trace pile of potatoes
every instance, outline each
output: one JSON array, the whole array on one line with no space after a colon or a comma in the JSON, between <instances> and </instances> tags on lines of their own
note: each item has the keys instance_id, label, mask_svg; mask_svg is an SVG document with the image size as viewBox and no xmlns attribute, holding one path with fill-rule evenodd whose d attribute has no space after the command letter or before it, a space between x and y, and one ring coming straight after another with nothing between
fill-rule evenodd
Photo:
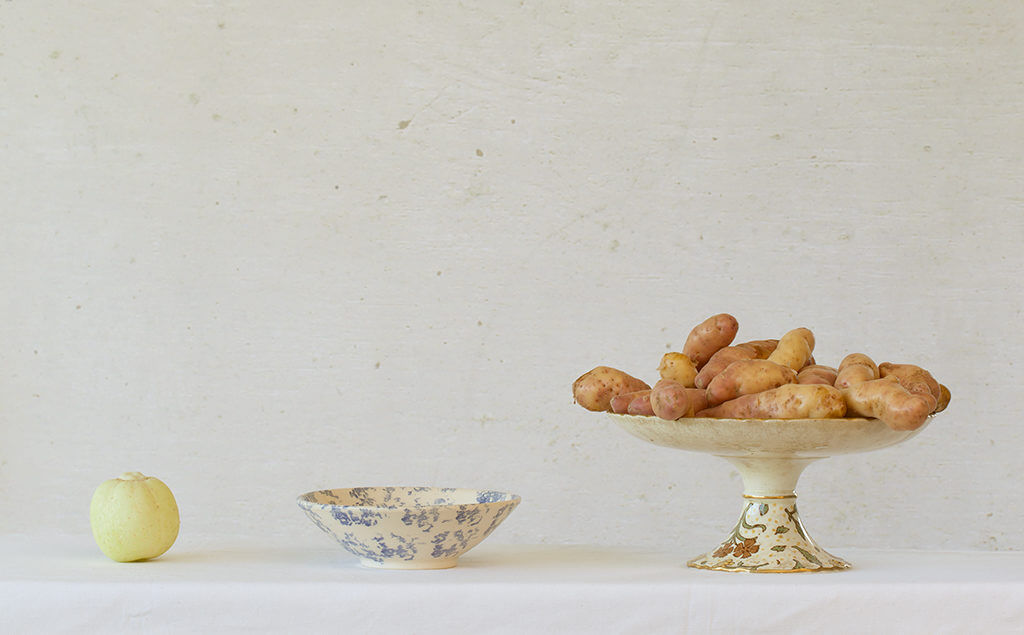
<instances>
[{"instance_id":1,"label":"pile of potatoes","mask_svg":"<svg viewBox=\"0 0 1024 635\"><path fill-rule=\"evenodd\" d=\"M777 340L757 340L732 345L738 331L738 320L729 314L717 314L696 326L689 334L681 352L665 353L658 368L660 378L653 387L622 371L602 365L579 377L573 384L573 399L587 410L659 417L668 420L695 417L757 419L837 418L848 416L878 418L895 430L913 430L922 426L930 414L944 410L950 399L950 391L923 368L912 364L876 363L864 353L848 354L836 368L816 363L813 356L815 340L811 330L796 327Z\"/></svg>"}]
</instances>

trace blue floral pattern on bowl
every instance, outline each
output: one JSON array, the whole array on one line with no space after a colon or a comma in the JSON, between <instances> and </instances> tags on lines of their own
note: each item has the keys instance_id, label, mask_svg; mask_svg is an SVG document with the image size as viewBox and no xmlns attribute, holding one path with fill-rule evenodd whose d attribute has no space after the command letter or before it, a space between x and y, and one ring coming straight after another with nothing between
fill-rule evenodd
<instances>
[{"instance_id":1,"label":"blue floral pattern on bowl","mask_svg":"<svg viewBox=\"0 0 1024 635\"><path fill-rule=\"evenodd\" d=\"M381 568L426 569L446 568L455 566L459 557L487 537L515 508L521 500L517 495L492 490L428 487L357 487L313 491L300 496L297 502L313 523L332 537L366 566Z\"/></svg>"}]
</instances>

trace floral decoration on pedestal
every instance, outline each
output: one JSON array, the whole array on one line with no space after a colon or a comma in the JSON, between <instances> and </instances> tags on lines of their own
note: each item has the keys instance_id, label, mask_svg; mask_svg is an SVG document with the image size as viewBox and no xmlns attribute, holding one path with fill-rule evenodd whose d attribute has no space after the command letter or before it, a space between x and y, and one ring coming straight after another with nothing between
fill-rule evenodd
<instances>
[{"instance_id":1,"label":"floral decoration on pedestal","mask_svg":"<svg viewBox=\"0 0 1024 635\"><path fill-rule=\"evenodd\" d=\"M739 521L725 540L714 551L689 561L689 566L697 568L729 571L770 572L791 572L827 570L848 568L849 564L818 547L807 535L798 516L795 496L778 498L760 498L748 497Z\"/></svg>"}]
</instances>

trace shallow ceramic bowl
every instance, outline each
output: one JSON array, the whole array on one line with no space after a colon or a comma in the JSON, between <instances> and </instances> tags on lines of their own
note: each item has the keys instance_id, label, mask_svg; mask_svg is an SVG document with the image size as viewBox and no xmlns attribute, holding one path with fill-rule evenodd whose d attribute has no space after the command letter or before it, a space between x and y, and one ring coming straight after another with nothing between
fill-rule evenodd
<instances>
[{"instance_id":1,"label":"shallow ceramic bowl","mask_svg":"<svg viewBox=\"0 0 1024 635\"><path fill-rule=\"evenodd\" d=\"M333 537L348 551L359 558L364 566L395 569L438 569L454 567L459 557L487 537L515 508L521 500L517 495L490 490L430 487L359 487L313 491L299 496L297 502L314 524Z\"/></svg>"}]
</instances>

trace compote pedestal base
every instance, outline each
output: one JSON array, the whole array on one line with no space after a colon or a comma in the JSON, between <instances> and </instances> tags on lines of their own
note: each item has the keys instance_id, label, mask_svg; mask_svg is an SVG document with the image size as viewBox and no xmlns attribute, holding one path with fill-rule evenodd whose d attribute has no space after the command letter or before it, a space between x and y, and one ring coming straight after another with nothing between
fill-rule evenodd
<instances>
[{"instance_id":1,"label":"compote pedestal base","mask_svg":"<svg viewBox=\"0 0 1024 635\"><path fill-rule=\"evenodd\" d=\"M627 415L610 415L626 432L657 445L712 454L727 460L737 468L744 482L744 507L739 521L724 541L715 549L688 562L690 567L720 571L737 571L769 573L825 571L849 568L850 564L820 548L808 535L797 512L795 486L805 467L812 462L834 455L870 451L894 445L914 435L917 431L895 431L876 419L853 418L835 419L758 420L696 418L668 421L655 417Z\"/></svg>"},{"instance_id":2,"label":"compote pedestal base","mask_svg":"<svg viewBox=\"0 0 1024 635\"><path fill-rule=\"evenodd\" d=\"M729 535L716 549L689 561L687 565L697 568L725 571L742 571L766 573L820 571L848 568L850 564L820 548L808 535L799 517L794 489L798 479L804 468L815 459L794 457L725 457L737 468L744 482L744 507L739 520Z\"/></svg>"},{"instance_id":3,"label":"compote pedestal base","mask_svg":"<svg viewBox=\"0 0 1024 635\"><path fill-rule=\"evenodd\" d=\"M797 509L795 496L781 498L745 497L745 505L739 521L727 538L714 550L687 562L689 567L721 571L740 571L770 573L823 571L849 568L849 563L821 549L807 534L801 522Z\"/></svg>"}]
</instances>

